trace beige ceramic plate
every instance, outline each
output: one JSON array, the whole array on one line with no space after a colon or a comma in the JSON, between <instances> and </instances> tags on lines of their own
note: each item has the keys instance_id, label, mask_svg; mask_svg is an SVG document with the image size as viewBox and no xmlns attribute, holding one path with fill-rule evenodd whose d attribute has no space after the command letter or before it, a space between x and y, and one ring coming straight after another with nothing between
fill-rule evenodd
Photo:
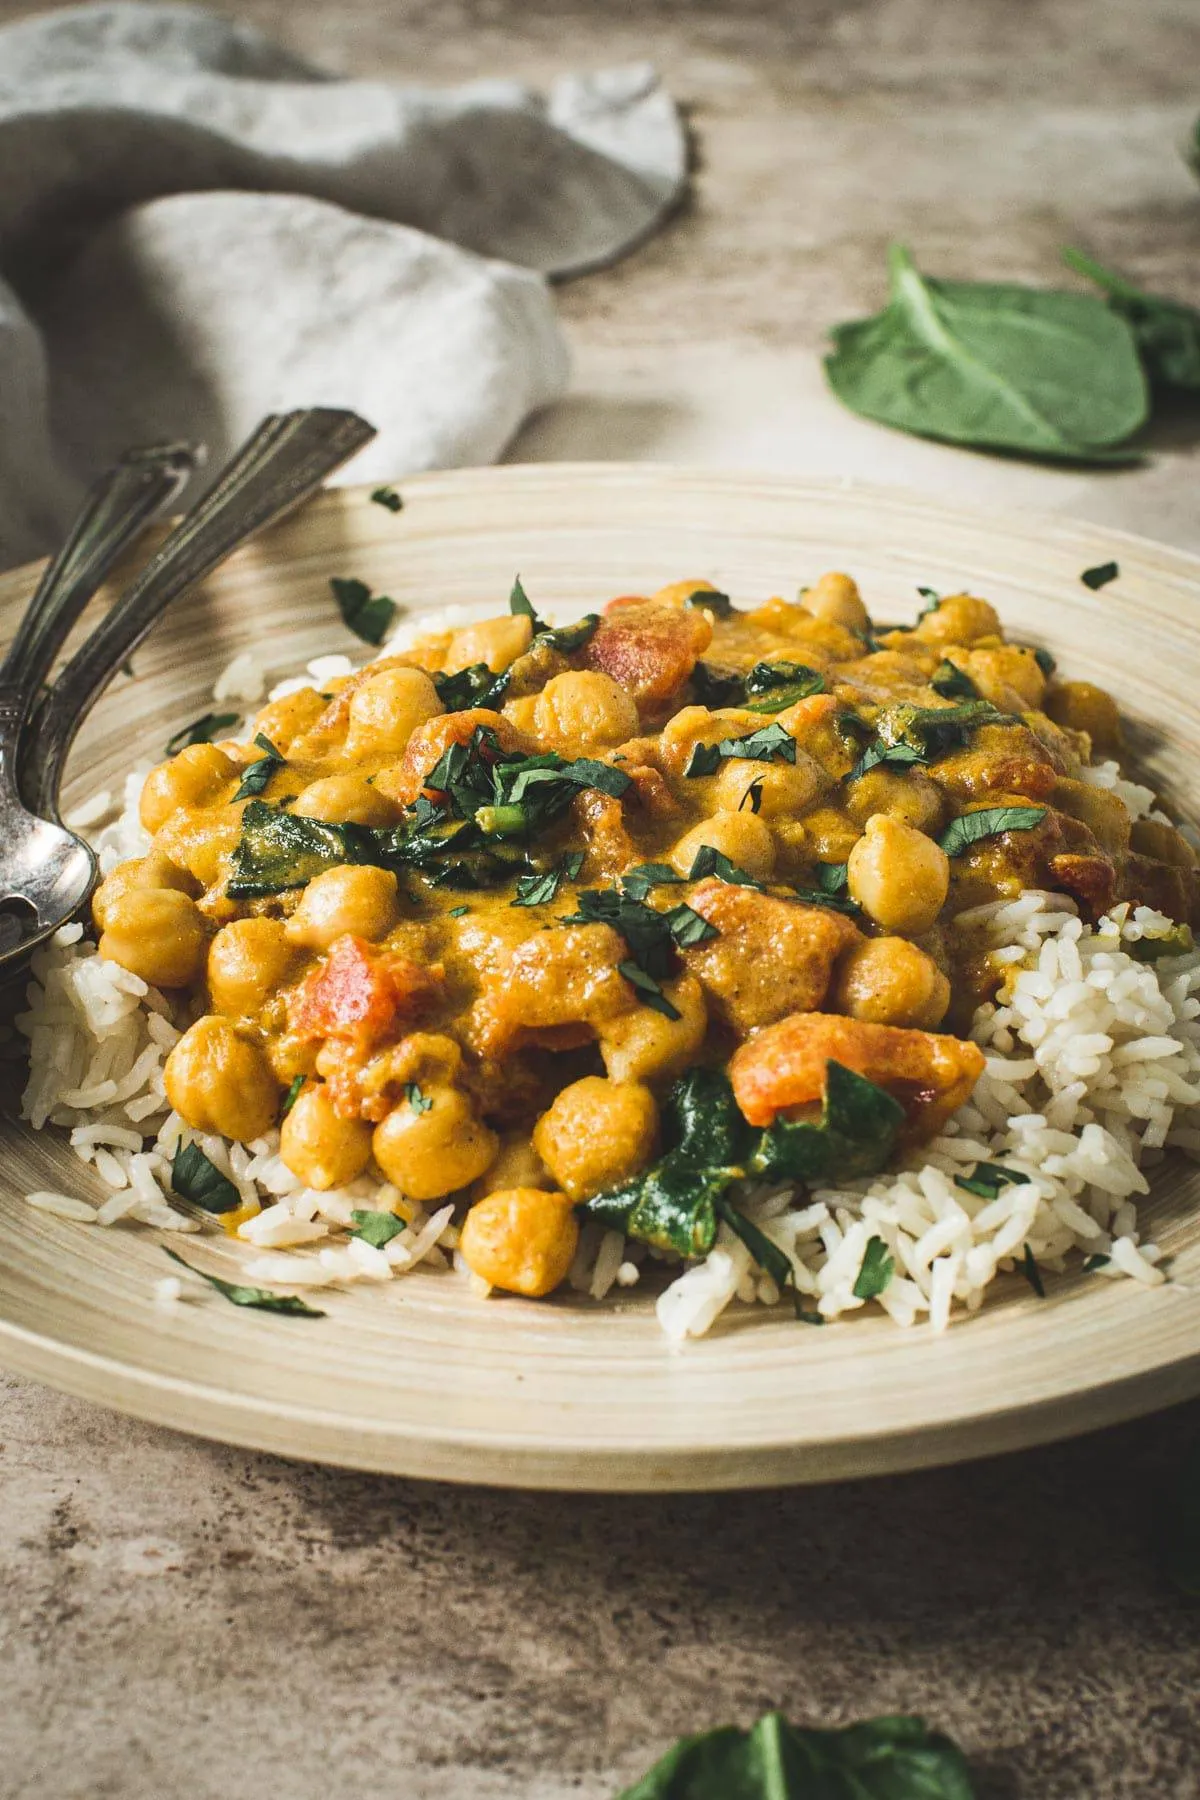
<instances>
[{"instance_id":1,"label":"beige ceramic plate","mask_svg":"<svg viewBox=\"0 0 1200 1800\"><path fill-rule=\"evenodd\" d=\"M154 1233L76 1226L25 1207L20 1194L38 1186L94 1193L92 1177L53 1135L4 1125L0 1166L0 1358L12 1368L166 1425L293 1455L416 1475L516 1485L604 1489L707 1488L817 1480L942 1462L1062 1436L1172 1402L1200 1390L1200 1178L1168 1168L1152 1202L1156 1238L1171 1255L1172 1283L1154 1290L1084 1275L1050 1280L1042 1302L1015 1278L980 1315L937 1336L868 1316L816 1331L775 1315L735 1307L711 1337L673 1354L658 1333L649 1299L630 1293L608 1303L473 1301L453 1278L429 1274L321 1298L325 1320L291 1320L233 1308L208 1290L164 1315L152 1303L154 1281L170 1271ZM1139 759L1166 795L1186 795L1200 759L1200 561L1142 541L1044 518L975 516L888 491L631 466L513 468L431 476L406 482L399 516L352 490L327 496L245 552L163 624L89 724L71 766L70 799L118 781L137 756L157 756L171 730L208 708L212 677L236 651L252 645L279 676L332 649L351 649L328 597L330 575L359 575L412 610L452 601L501 609L517 569L536 604L564 612L689 575L708 577L744 602L793 589L830 566L855 572L878 619L911 617L918 582L949 592L964 584L996 601L1008 626L1049 646L1074 674L1110 685L1134 722ZM0 578L0 636L8 636L35 572ZM188 1241L193 1261L232 1276L237 1255L222 1239ZM1116 557L1121 579L1095 595L1078 581L1081 569Z\"/></svg>"}]
</instances>

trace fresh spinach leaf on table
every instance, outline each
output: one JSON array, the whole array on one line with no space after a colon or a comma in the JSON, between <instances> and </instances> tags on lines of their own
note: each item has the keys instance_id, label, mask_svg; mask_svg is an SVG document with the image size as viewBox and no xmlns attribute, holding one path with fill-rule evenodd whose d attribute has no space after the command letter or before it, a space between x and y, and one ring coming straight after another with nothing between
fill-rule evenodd
<instances>
[{"instance_id":1,"label":"fresh spinach leaf on table","mask_svg":"<svg viewBox=\"0 0 1200 1800\"><path fill-rule=\"evenodd\" d=\"M1200 390L1200 311L1188 305L1149 293L1080 252L1069 247L1061 253L1067 266L1102 288L1109 307L1130 325L1149 378L1155 385L1192 392Z\"/></svg>"},{"instance_id":2,"label":"fresh spinach leaf on table","mask_svg":"<svg viewBox=\"0 0 1200 1800\"><path fill-rule=\"evenodd\" d=\"M1091 296L1005 284L933 280L921 276L906 248L894 244L889 252L891 291L888 306L877 316L836 327L825 367L833 392L854 412L909 432L954 443L1054 459L1107 461L1146 422L1150 399L1133 328L1103 301Z\"/></svg>"},{"instance_id":3,"label":"fresh spinach leaf on table","mask_svg":"<svg viewBox=\"0 0 1200 1800\"><path fill-rule=\"evenodd\" d=\"M619 1796L617 1800L973 1800L974 1790L966 1760L952 1740L931 1730L921 1718L899 1715L869 1719L838 1730L793 1727L778 1713L770 1713L748 1731L728 1726L681 1739L643 1778Z\"/></svg>"}]
</instances>

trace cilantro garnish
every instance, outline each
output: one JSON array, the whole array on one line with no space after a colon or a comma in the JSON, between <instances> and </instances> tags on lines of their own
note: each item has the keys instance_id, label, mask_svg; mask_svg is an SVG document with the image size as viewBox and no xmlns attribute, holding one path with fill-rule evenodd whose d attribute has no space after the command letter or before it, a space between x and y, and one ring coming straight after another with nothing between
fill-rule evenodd
<instances>
[{"instance_id":1,"label":"cilantro garnish","mask_svg":"<svg viewBox=\"0 0 1200 1800\"><path fill-rule=\"evenodd\" d=\"M715 744L696 744L683 773L690 779L714 774L723 759L747 759L767 762L777 760L792 764L796 763L797 749L796 741L780 723L776 722L744 736L724 739Z\"/></svg>"},{"instance_id":2,"label":"cilantro garnish","mask_svg":"<svg viewBox=\"0 0 1200 1800\"><path fill-rule=\"evenodd\" d=\"M327 1316L320 1310L312 1307L298 1296L277 1294L267 1289L229 1282L194 1266L173 1250L164 1247L164 1253L180 1266L209 1284L234 1305L292 1316L315 1317Z\"/></svg>"},{"instance_id":3,"label":"cilantro garnish","mask_svg":"<svg viewBox=\"0 0 1200 1800\"><path fill-rule=\"evenodd\" d=\"M393 488L389 486L381 486L372 491L370 497L371 501L383 507L394 514L400 512L403 508L403 500L399 493Z\"/></svg>"},{"instance_id":4,"label":"cilantro garnish","mask_svg":"<svg viewBox=\"0 0 1200 1800\"><path fill-rule=\"evenodd\" d=\"M263 750L264 755L246 768L240 785L233 797L234 802L261 795L277 770L284 766L284 759L269 740L261 732L254 737L254 745Z\"/></svg>"},{"instance_id":5,"label":"cilantro garnish","mask_svg":"<svg viewBox=\"0 0 1200 1800\"><path fill-rule=\"evenodd\" d=\"M360 1239L380 1250L395 1237L403 1233L406 1228L406 1223L390 1211L352 1208L351 1218L354 1228L350 1235Z\"/></svg>"},{"instance_id":6,"label":"cilantro garnish","mask_svg":"<svg viewBox=\"0 0 1200 1800\"><path fill-rule=\"evenodd\" d=\"M421 1114L427 1113L432 1109L433 1101L431 1097L425 1095L417 1082L411 1081L404 1084L403 1093L406 1100L414 1113Z\"/></svg>"},{"instance_id":7,"label":"cilantro garnish","mask_svg":"<svg viewBox=\"0 0 1200 1800\"><path fill-rule=\"evenodd\" d=\"M171 1170L171 1187L176 1194L214 1214L222 1214L237 1210L242 1204L240 1192L233 1182L223 1174L196 1143L179 1144L174 1154Z\"/></svg>"},{"instance_id":8,"label":"cilantro garnish","mask_svg":"<svg viewBox=\"0 0 1200 1800\"><path fill-rule=\"evenodd\" d=\"M224 731L239 724L241 716L237 713L217 713L209 712L178 731L166 742L165 753L169 756L175 756L183 749L195 744L211 742Z\"/></svg>"},{"instance_id":9,"label":"cilantro garnish","mask_svg":"<svg viewBox=\"0 0 1200 1800\"><path fill-rule=\"evenodd\" d=\"M937 841L948 857L957 856L982 839L1008 831L1023 831L1035 829L1046 816L1046 808L1037 806L984 808L961 815L952 821Z\"/></svg>"},{"instance_id":10,"label":"cilantro garnish","mask_svg":"<svg viewBox=\"0 0 1200 1800\"><path fill-rule=\"evenodd\" d=\"M367 584L358 579L337 577L330 580L330 585L346 627L364 641L378 647L386 636L397 609L394 600L384 595L375 596Z\"/></svg>"}]
</instances>

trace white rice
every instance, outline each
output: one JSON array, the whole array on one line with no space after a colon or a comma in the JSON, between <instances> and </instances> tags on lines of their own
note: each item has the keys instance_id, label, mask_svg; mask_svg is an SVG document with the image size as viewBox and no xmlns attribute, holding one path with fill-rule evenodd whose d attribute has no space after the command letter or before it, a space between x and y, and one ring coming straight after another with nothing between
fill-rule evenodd
<instances>
[{"instance_id":1,"label":"white rice","mask_svg":"<svg viewBox=\"0 0 1200 1800\"><path fill-rule=\"evenodd\" d=\"M988 1060L970 1101L907 1167L881 1177L808 1193L745 1191L734 1198L790 1262L805 1314L829 1321L874 1304L905 1327L925 1319L940 1331L955 1313L977 1311L992 1283L1033 1256L1040 1271L1058 1272L1085 1255L1099 1274L1157 1287L1166 1279L1157 1245L1142 1241L1138 1210L1152 1169L1168 1149L1200 1156L1200 951L1141 963L1130 947L1171 932L1171 921L1147 908L1119 905L1090 930L1067 896L1035 891L961 915L955 929L979 932L1004 978L998 1001L979 1009L972 1033ZM254 1255L242 1265L247 1281L304 1288L391 1281L416 1269L454 1272L481 1298L491 1290L462 1263L451 1204L428 1214L374 1172L326 1193L309 1189L281 1163L277 1130L246 1146L188 1130L166 1101L162 1065L188 1020L168 998L99 954L73 924L33 955L25 1010L14 1022L30 1048L22 1115L35 1129L57 1126L110 1192L95 1201L44 1189L26 1197L37 1210L82 1223L142 1225L178 1233L200 1231L199 1221L177 1209L169 1179L178 1143L194 1140L239 1190L236 1236ZM724 1223L711 1254L687 1267L658 1295L657 1314L664 1332L675 1343L704 1334L731 1303L776 1304L780 1291ZM639 1283L645 1265L670 1260L587 1222L568 1280L573 1289L596 1300ZM147 764L127 777L119 811L106 792L75 811L72 821L91 828L103 871L149 847L136 810ZM1134 817L1157 817L1154 795L1109 762L1084 770L1085 779L1120 796ZM266 687L262 665L247 651L222 671L213 697L254 703ZM399 1213L407 1227L379 1249L349 1234L356 1208ZM895 1272L874 1302L853 1294L871 1238L881 1239ZM1000 1162L1019 1178L986 1200L955 1184L979 1162ZM329 655L271 690L272 697L351 672L349 658ZM380 655L405 648L415 631L456 626L472 615L451 606L436 621L404 622ZM183 1290L177 1277L163 1277L154 1294L166 1310Z\"/></svg>"}]
</instances>

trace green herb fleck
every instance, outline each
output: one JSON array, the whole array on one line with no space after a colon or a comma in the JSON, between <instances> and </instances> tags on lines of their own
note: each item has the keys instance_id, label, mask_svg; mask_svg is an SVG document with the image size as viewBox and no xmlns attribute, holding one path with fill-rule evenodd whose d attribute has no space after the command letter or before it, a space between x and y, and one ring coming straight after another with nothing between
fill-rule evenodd
<instances>
[{"instance_id":1,"label":"green herb fleck","mask_svg":"<svg viewBox=\"0 0 1200 1800\"><path fill-rule=\"evenodd\" d=\"M239 1209L243 1202L237 1186L221 1172L196 1143L179 1144L174 1154L171 1171L171 1187L176 1194L214 1214L225 1214Z\"/></svg>"},{"instance_id":2,"label":"green herb fleck","mask_svg":"<svg viewBox=\"0 0 1200 1800\"><path fill-rule=\"evenodd\" d=\"M380 1250L395 1237L403 1233L406 1228L405 1222L389 1211L365 1209L352 1209L351 1220L355 1228L350 1235L360 1239Z\"/></svg>"},{"instance_id":3,"label":"green herb fleck","mask_svg":"<svg viewBox=\"0 0 1200 1800\"><path fill-rule=\"evenodd\" d=\"M509 603L511 614L527 617L530 621L532 631L535 636L549 629L536 612L525 590L518 573L514 578Z\"/></svg>"},{"instance_id":4,"label":"green herb fleck","mask_svg":"<svg viewBox=\"0 0 1200 1800\"><path fill-rule=\"evenodd\" d=\"M554 900L563 881L576 879L582 867L584 859L584 852L571 852L552 870L533 873L519 878L516 885L516 896L511 904L526 907L546 904Z\"/></svg>"},{"instance_id":5,"label":"green herb fleck","mask_svg":"<svg viewBox=\"0 0 1200 1800\"><path fill-rule=\"evenodd\" d=\"M1173 957L1189 953L1195 946L1193 934L1190 927L1184 923L1175 923L1166 932L1156 936L1122 941L1122 947L1134 960L1144 963L1153 963L1164 957Z\"/></svg>"},{"instance_id":6,"label":"green herb fleck","mask_svg":"<svg viewBox=\"0 0 1200 1800\"><path fill-rule=\"evenodd\" d=\"M410 1081L404 1085L403 1092L404 1096L414 1113L420 1115L428 1112L432 1109L433 1101L431 1097L425 1095L418 1083Z\"/></svg>"},{"instance_id":7,"label":"green herb fleck","mask_svg":"<svg viewBox=\"0 0 1200 1800\"><path fill-rule=\"evenodd\" d=\"M298 1074L292 1080L282 1102L280 1112L280 1119L285 1118L293 1108L304 1086L306 1078L304 1074Z\"/></svg>"},{"instance_id":8,"label":"green herb fleck","mask_svg":"<svg viewBox=\"0 0 1200 1800\"><path fill-rule=\"evenodd\" d=\"M297 1295L281 1295L263 1288L232 1283L195 1267L173 1250L164 1247L165 1253L171 1260L209 1284L234 1305L291 1316L314 1317L327 1316L320 1310L312 1307Z\"/></svg>"},{"instance_id":9,"label":"green herb fleck","mask_svg":"<svg viewBox=\"0 0 1200 1800\"><path fill-rule=\"evenodd\" d=\"M671 866L661 863L651 862L632 867L621 875L620 884L625 894L636 901L644 901L655 886L679 884L683 879Z\"/></svg>"},{"instance_id":10,"label":"green herb fleck","mask_svg":"<svg viewBox=\"0 0 1200 1800\"><path fill-rule=\"evenodd\" d=\"M236 713L210 713L202 716L180 730L169 739L165 747L167 756L175 756L184 748L201 743L211 742L231 727L237 726L240 721L240 715Z\"/></svg>"},{"instance_id":11,"label":"green herb fleck","mask_svg":"<svg viewBox=\"0 0 1200 1800\"><path fill-rule=\"evenodd\" d=\"M493 710L499 705L510 683L509 670L496 675L486 663L476 663L452 674L435 673L432 677L439 698L448 712L481 708Z\"/></svg>"},{"instance_id":12,"label":"green herb fleck","mask_svg":"<svg viewBox=\"0 0 1200 1800\"><path fill-rule=\"evenodd\" d=\"M1035 660L1044 677L1048 680L1052 677L1057 667L1056 660L1048 650L1040 647L1034 649Z\"/></svg>"},{"instance_id":13,"label":"green herb fleck","mask_svg":"<svg viewBox=\"0 0 1200 1800\"><path fill-rule=\"evenodd\" d=\"M874 1299L884 1292L892 1280L895 1264L882 1239L873 1235L868 1241L860 1269L852 1290L854 1297L864 1300Z\"/></svg>"},{"instance_id":14,"label":"green herb fleck","mask_svg":"<svg viewBox=\"0 0 1200 1800\"><path fill-rule=\"evenodd\" d=\"M977 1162L970 1176L955 1174L955 1184L965 1191L983 1199L994 1200L1005 1186L1022 1182L1027 1178L998 1164L987 1162Z\"/></svg>"},{"instance_id":15,"label":"green herb fleck","mask_svg":"<svg viewBox=\"0 0 1200 1800\"><path fill-rule=\"evenodd\" d=\"M970 676L947 659L941 663L931 679L930 685L934 691L944 698L951 699L976 699L980 697L978 688Z\"/></svg>"},{"instance_id":16,"label":"green herb fleck","mask_svg":"<svg viewBox=\"0 0 1200 1800\"><path fill-rule=\"evenodd\" d=\"M710 611L716 618L727 619L735 610L729 595L716 589L698 588L686 597L685 605L689 608L700 608Z\"/></svg>"},{"instance_id":17,"label":"green herb fleck","mask_svg":"<svg viewBox=\"0 0 1200 1800\"><path fill-rule=\"evenodd\" d=\"M1086 1257L1082 1265L1083 1271L1090 1273L1109 1266L1111 1258L1108 1254L1095 1253Z\"/></svg>"},{"instance_id":18,"label":"green herb fleck","mask_svg":"<svg viewBox=\"0 0 1200 1800\"><path fill-rule=\"evenodd\" d=\"M1022 1271L1030 1286L1039 1298L1045 1298L1045 1290L1040 1269L1028 1242L1023 1245Z\"/></svg>"},{"instance_id":19,"label":"green herb fleck","mask_svg":"<svg viewBox=\"0 0 1200 1800\"><path fill-rule=\"evenodd\" d=\"M948 857L955 857L983 839L1009 831L1025 831L1035 829L1047 815L1045 806L983 808L961 815L952 821L937 841Z\"/></svg>"},{"instance_id":20,"label":"green herb fleck","mask_svg":"<svg viewBox=\"0 0 1200 1800\"><path fill-rule=\"evenodd\" d=\"M384 595L374 596L367 584L358 579L337 577L330 580L330 586L346 627L365 642L377 647L384 641L397 609L394 600Z\"/></svg>"},{"instance_id":21,"label":"green herb fleck","mask_svg":"<svg viewBox=\"0 0 1200 1800\"><path fill-rule=\"evenodd\" d=\"M778 760L792 764L796 762L797 749L796 740L777 722L741 737L725 739L713 745L698 744L694 747L684 771L685 776L693 778L714 774L722 759L744 759L768 762Z\"/></svg>"},{"instance_id":22,"label":"green herb fleck","mask_svg":"<svg viewBox=\"0 0 1200 1800\"><path fill-rule=\"evenodd\" d=\"M400 512L403 508L403 501L401 495L393 488L389 486L381 486L372 491L370 497L371 501L383 507L394 514Z\"/></svg>"},{"instance_id":23,"label":"green herb fleck","mask_svg":"<svg viewBox=\"0 0 1200 1800\"><path fill-rule=\"evenodd\" d=\"M755 815L760 813L763 794L763 776L757 776L747 787L743 794L738 806L737 811L749 809Z\"/></svg>"},{"instance_id":24,"label":"green herb fleck","mask_svg":"<svg viewBox=\"0 0 1200 1800\"><path fill-rule=\"evenodd\" d=\"M464 904L449 909L447 916L457 919L468 914L471 910L469 906Z\"/></svg>"},{"instance_id":25,"label":"green herb fleck","mask_svg":"<svg viewBox=\"0 0 1200 1800\"><path fill-rule=\"evenodd\" d=\"M255 735L254 744L264 752L263 756L246 767L240 786L233 796L234 802L255 797L261 795L278 769L284 766L284 759L267 738L261 733Z\"/></svg>"},{"instance_id":26,"label":"green herb fleck","mask_svg":"<svg viewBox=\"0 0 1200 1800\"><path fill-rule=\"evenodd\" d=\"M618 970L637 991L643 1004L671 1020L678 1020L682 1015L665 994L658 980L632 960L627 960L618 964Z\"/></svg>"},{"instance_id":27,"label":"green herb fleck","mask_svg":"<svg viewBox=\"0 0 1200 1800\"><path fill-rule=\"evenodd\" d=\"M1095 592L1119 577L1119 566L1116 560L1085 569L1080 576L1080 582Z\"/></svg>"}]
</instances>

